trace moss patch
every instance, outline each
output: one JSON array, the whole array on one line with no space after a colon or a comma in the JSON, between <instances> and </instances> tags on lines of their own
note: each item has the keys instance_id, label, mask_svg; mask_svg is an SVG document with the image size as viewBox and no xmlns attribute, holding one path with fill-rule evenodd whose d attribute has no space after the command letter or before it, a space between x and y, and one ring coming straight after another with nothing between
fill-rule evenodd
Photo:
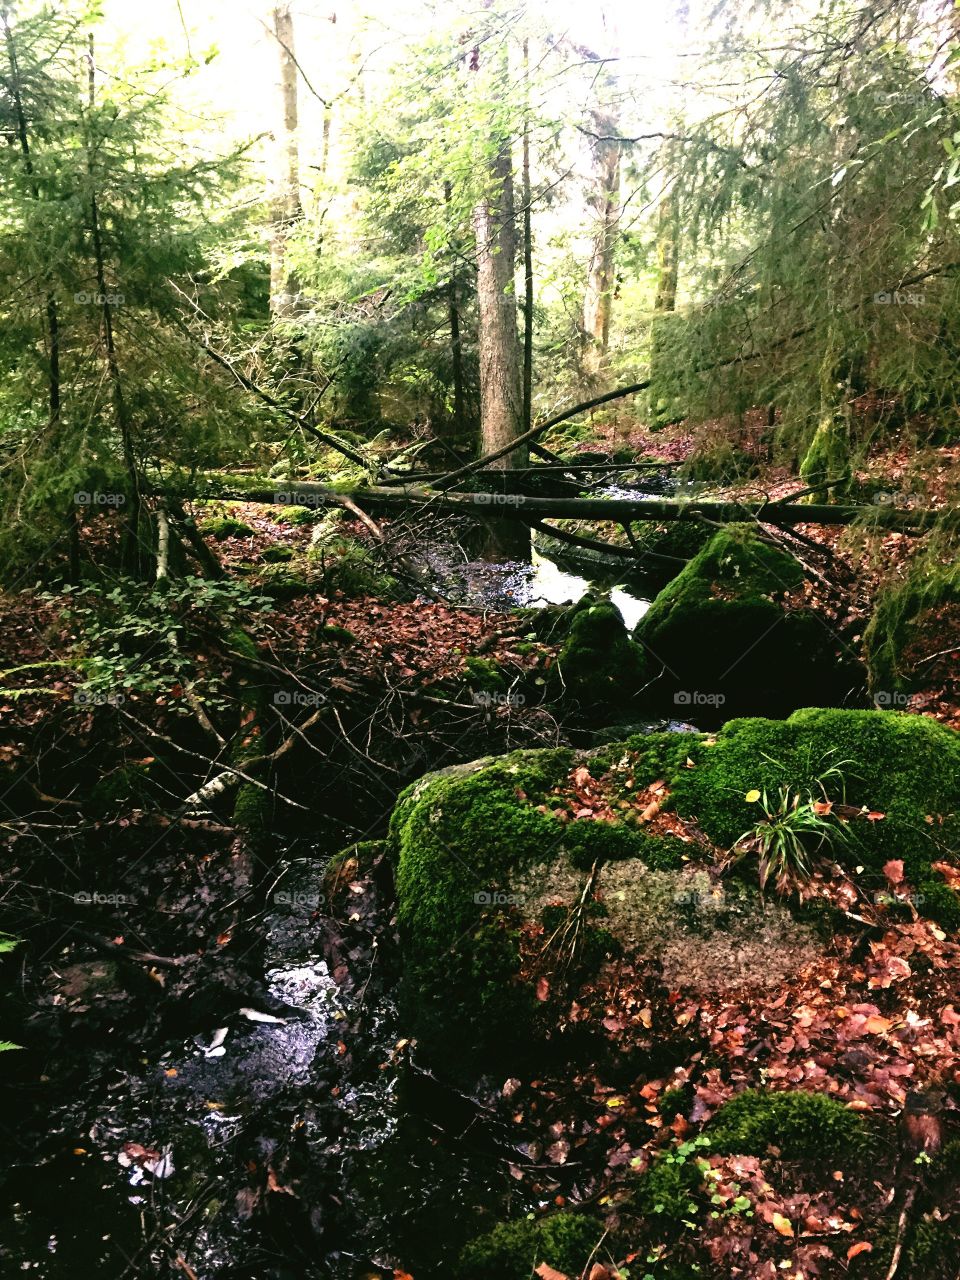
<instances>
[{"instance_id":1,"label":"moss patch","mask_svg":"<svg viewBox=\"0 0 960 1280\"><path fill-rule=\"evenodd\" d=\"M716 534L658 596L637 625L634 636L644 651L648 679L658 677L649 695L651 702L675 713L679 707L719 716L762 710L776 714L806 703L831 702L838 679L836 659L827 642L829 633L809 610L786 610L781 603L785 592L798 590L805 579L800 565L792 556L762 541L750 529L732 526Z\"/></svg>"},{"instance_id":2,"label":"moss patch","mask_svg":"<svg viewBox=\"0 0 960 1280\"><path fill-rule=\"evenodd\" d=\"M761 1156L776 1147L783 1159L821 1159L828 1162L842 1163L865 1147L867 1132L862 1118L835 1099L821 1093L784 1091L780 1092L749 1089L735 1096L720 1109L706 1130L712 1150L722 1153Z\"/></svg>"},{"instance_id":3,"label":"moss patch","mask_svg":"<svg viewBox=\"0 0 960 1280\"><path fill-rule=\"evenodd\" d=\"M645 669L642 652L629 636L619 610L610 601L599 601L575 612L555 669L554 684L586 714L592 717L607 717L621 713L635 702L642 684Z\"/></svg>"},{"instance_id":4,"label":"moss patch","mask_svg":"<svg viewBox=\"0 0 960 1280\"><path fill-rule=\"evenodd\" d=\"M463 1251L456 1272L457 1280L528 1280L538 1265L543 1262L569 1276L580 1275L598 1242L604 1234L602 1226L589 1218L569 1213L558 1213L539 1220L524 1219L499 1225L491 1232L467 1245Z\"/></svg>"}]
</instances>

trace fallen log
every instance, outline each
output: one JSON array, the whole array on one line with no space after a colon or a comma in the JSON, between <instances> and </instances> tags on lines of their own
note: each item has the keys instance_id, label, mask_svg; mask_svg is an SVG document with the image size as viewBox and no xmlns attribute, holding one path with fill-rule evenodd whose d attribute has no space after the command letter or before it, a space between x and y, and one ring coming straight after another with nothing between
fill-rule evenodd
<instances>
[{"instance_id":1,"label":"fallen log","mask_svg":"<svg viewBox=\"0 0 960 1280\"><path fill-rule=\"evenodd\" d=\"M454 512L480 519L579 519L620 523L644 521L660 522L703 519L720 524L758 522L782 525L812 524L846 526L861 522L868 527L917 535L932 528L940 512L884 506L785 503L768 501L743 503L711 500L651 498L645 499L554 498L512 493L453 493L420 486L369 486L341 491L315 482L244 483L233 486L226 476L214 495L229 500L256 502L268 505L319 507L343 506L349 501L361 502L364 506L384 510L418 507L437 511Z\"/></svg>"}]
</instances>

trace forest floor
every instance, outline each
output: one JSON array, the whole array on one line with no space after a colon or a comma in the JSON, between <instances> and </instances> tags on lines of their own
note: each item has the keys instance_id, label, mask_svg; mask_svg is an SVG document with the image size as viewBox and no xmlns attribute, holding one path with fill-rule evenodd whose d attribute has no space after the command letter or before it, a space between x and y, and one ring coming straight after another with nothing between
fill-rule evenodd
<instances>
[{"instance_id":1,"label":"forest floor","mask_svg":"<svg viewBox=\"0 0 960 1280\"><path fill-rule=\"evenodd\" d=\"M960 1084L960 946L921 914L857 921L855 893L843 876L820 875L812 892L847 921L814 956L804 957L774 990L763 980L727 989L721 973L671 986L653 963L612 964L558 1014L557 1037L590 1023L608 1040L603 1055L572 1070L566 1062L525 1080L487 1081L468 1104L471 1126L500 1125L517 1155L507 1163L516 1203L562 1208L590 1206L601 1214L613 1239L642 1231L626 1189L668 1143L686 1143L734 1091L774 1083L825 1090L878 1120L881 1152L848 1173L787 1160L715 1155L712 1205L697 1206L696 1238L648 1235L638 1257L618 1257L622 1275L806 1276L877 1275L871 1264L890 1246L891 1197L898 1188L895 1121L908 1089L946 1078ZM184 795L210 777L210 758L223 758L195 727L182 682L161 673L159 684L110 705L84 697L76 647L82 619L63 610L63 601L33 589L5 596L0 607L0 763L7 773L0 808L5 930L30 938L30 954L0 1030L30 1047L3 1057L25 1116L17 1159L27 1165L31 1139L43 1145L44 1089L86 1092L85 1055L108 1071L100 1040L106 1034L124 1062L180 1034L207 1031L238 1006L265 1001L258 961L263 942L262 891L271 879L271 856L240 838L231 820L232 793L202 818L183 809ZM301 689L336 708L336 724L296 762L296 801L315 804L309 820L327 827L324 850L382 834L396 793L424 772L455 760L565 741L568 729L556 707L485 699L469 660L494 660L510 680L546 679L558 647L529 633L529 616L434 602L300 591L243 622L257 648L253 668L212 632L199 633L184 662L200 686L213 673L220 692L209 713L221 731L252 688L295 700ZM903 575L917 549L917 538L800 526L835 593L810 584L807 600L856 644L881 584ZM366 995L378 937L388 952L392 906L377 857L359 854L331 891L323 949L348 1005ZM251 582L282 553L304 554L312 532L262 505L230 503L228 511L246 527L213 544L230 578ZM930 449L919 475L906 444L872 456L862 477L896 502L956 505L960 492L960 449ZM925 683L906 708L960 730L960 617L946 607L925 642ZM298 1158L282 1147L266 1164L236 1173L250 1216L307 1191L297 1185ZM326 1083L332 1112L341 1108L355 1054L375 1074L411 1052L403 1035L389 1045L349 1042L354 1021L346 1016ZM674 462L685 460L695 441L683 431L616 433L616 446ZM798 488L783 470L761 459L756 475L718 487L723 496L777 498ZM604 816L603 784L571 773L566 797L577 815ZM79 914L73 894L100 884L141 904L134 912L115 901ZM947 1215L960 1211L960 1170L946 1170L928 1209ZM106 982L107 997L91 999L90 965L106 959L122 968ZM144 1133L129 1132L124 1151L143 1166L157 1155ZM90 529L91 558L109 555L110 540L101 523ZM885 889L908 902L901 866L889 864ZM345 521L338 534L366 546L372 536L361 522ZM411 1260L398 1253L388 1266L365 1274L404 1277ZM131 771L142 772L146 790L134 804L125 791ZM117 780L116 802L100 787L97 807L88 803L102 778ZM177 1263L180 1236L165 1256L171 1274L194 1274ZM946 1141L960 1135L952 1113L945 1116ZM139 1242L144 1269L158 1248ZM55 1129L54 1146L68 1142L68 1125ZM79 1132L73 1139L83 1159L89 1146Z\"/></svg>"}]
</instances>

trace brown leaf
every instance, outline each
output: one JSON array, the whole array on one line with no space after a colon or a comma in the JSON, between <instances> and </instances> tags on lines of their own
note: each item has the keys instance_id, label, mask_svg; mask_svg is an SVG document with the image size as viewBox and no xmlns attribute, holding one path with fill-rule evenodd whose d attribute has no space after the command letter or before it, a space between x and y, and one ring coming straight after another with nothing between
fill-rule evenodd
<instances>
[{"instance_id":1,"label":"brown leaf","mask_svg":"<svg viewBox=\"0 0 960 1280\"><path fill-rule=\"evenodd\" d=\"M902 882L904 873L904 864L902 859L892 859L885 863L883 867L883 872L889 883L894 887L898 885Z\"/></svg>"},{"instance_id":2,"label":"brown leaf","mask_svg":"<svg viewBox=\"0 0 960 1280\"><path fill-rule=\"evenodd\" d=\"M872 1251L873 1245L867 1241L861 1241L851 1246L845 1255L848 1261L862 1253L868 1252Z\"/></svg>"},{"instance_id":3,"label":"brown leaf","mask_svg":"<svg viewBox=\"0 0 960 1280\"><path fill-rule=\"evenodd\" d=\"M544 1262L535 1268L535 1274L543 1280L570 1280L567 1276Z\"/></svg>"}]
</instances>

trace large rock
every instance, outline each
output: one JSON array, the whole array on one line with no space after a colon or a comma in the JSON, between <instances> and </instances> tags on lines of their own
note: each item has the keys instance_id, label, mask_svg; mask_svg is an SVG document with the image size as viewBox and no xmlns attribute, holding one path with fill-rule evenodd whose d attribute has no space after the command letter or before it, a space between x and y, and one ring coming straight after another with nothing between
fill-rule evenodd
<instances>
[{"instance_id":1,"label":"large rock","mask_svg":"<svg viewBox=\"0 0 960 1280\"><path fill-rule=\"evenodd\" d=\"M785 714L803 705L836 703L852 682L843 671L842 646L824 622L799 602L805 574L795 557L761 540L750 528L734 526L719 532L659 594L634 631L634 638L643 650L650 684L646 696L657 708L682 708L718 722L735 714Z\"/></svg>"},{"instance_id":2,"label":"large rock","mask_svg":"<svg viewBox=\"0 0 960 1280\"><path fill-rule=\"evenodd\" d=\"M428 775L402 794L390 828L404 950L406 1005L429 1047L469 1058L480 1046L512 1052L532 1040L546 999L572 974L598 973L609 957L652 963L666 987L705 991L746 983L778 983L816 953L817 936L774 896L759 897L756 862L744 861L741 875L718 877L715 859L765 816L753 792L821 800L825 792L851 816L830 854L862 870L865 888L884 889L883 865L903 858L908 879L923 895L926 911L951 928L960 924L960 901L929 866L960 845L960 735L927 719L887 712L809 709L782 721L751 719L730 722L718 735L653 733L591 751L541 750L473 762ZM659 782L669 821L658 824L651 810Z\"/></svg>"}]
</instances>

